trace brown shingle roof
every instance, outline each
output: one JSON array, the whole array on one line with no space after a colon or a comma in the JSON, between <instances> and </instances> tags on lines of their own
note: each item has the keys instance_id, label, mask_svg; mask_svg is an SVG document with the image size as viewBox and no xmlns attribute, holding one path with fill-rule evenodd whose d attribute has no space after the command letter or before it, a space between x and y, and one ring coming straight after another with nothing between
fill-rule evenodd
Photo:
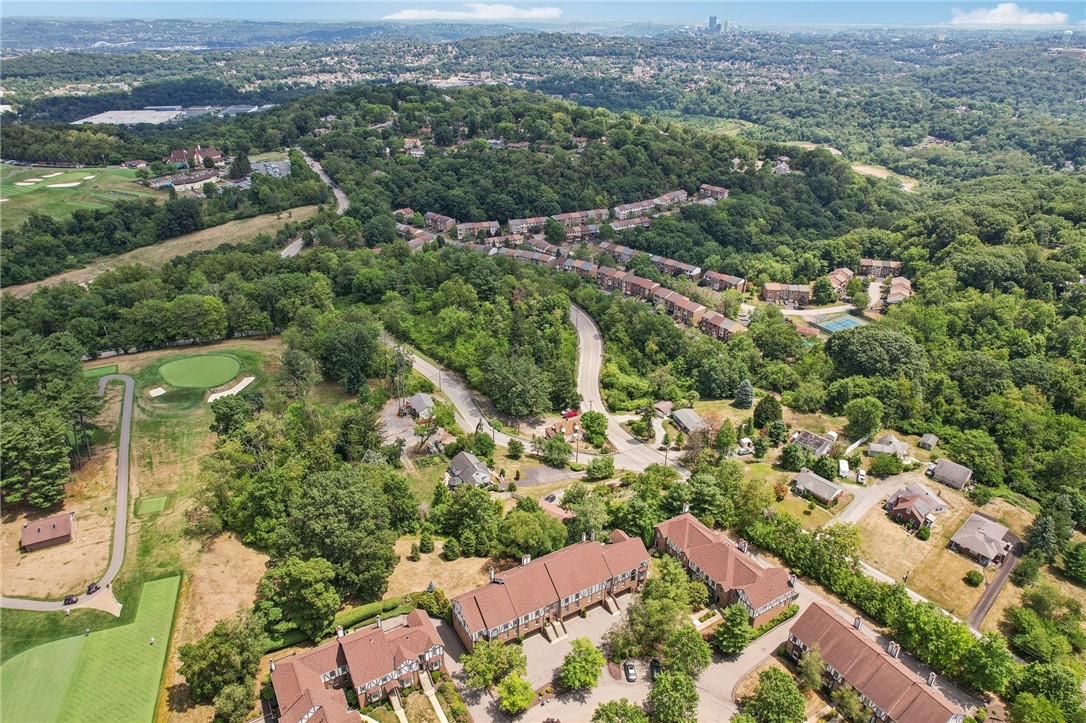
<instances>
[{"instance_id":1,"label":"brown shingle roof","mask_svg":"<svg viewBox=\"0 0 1086 723\"><path fill-rule=\"evenodd\" d=\"M351 674L352 683L358 687L387 675L408 659L416 659L435 645L442 645L436 629L425 611L416 610L406 616L405 624L391 629L384 628L388 623L372 625L338 639Z\"/></svg>"},{"instance_id":2,"label":"brown shingle roof","mask_svg":"<svg viewBox=\"0 0 1086 723\"><path fill-rule=\"evenodd\" d=\"M948 701L935 689L922 683L899 661L881 649L876 642L851 626L848 621L824 604L816 603L807 608L792 626L791 635L809 648L818 645L820 654L828 666L840 673L842 677L897 723L945 723L964 713Z\"/></svg>"},{"instance_id":3,"label":"brown shingle roof","mask_svg":"<svg viewBox=\"0 0 1086 723\"><path fill-rule=\"evenodd\" d=\"M21 545L25 547L43 542L70 536L72 532L72 513L63 513L55 516L36 521L25 523L21 533Z\"/></svg>"}]
</instances>

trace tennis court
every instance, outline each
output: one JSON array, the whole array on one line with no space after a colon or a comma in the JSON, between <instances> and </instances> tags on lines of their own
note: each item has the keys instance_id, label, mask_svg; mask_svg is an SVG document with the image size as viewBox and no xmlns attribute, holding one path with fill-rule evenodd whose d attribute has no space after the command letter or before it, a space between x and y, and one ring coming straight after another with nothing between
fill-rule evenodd
<instances>
[{"instance_id":1,"label":"tennis court","mask_svg":"<svg viewBox=\"0 0 1086 723\"><path fill-rule=\"evenodd\" d=\"M845 330L858 327L865 323L854 317L845 315L834 319L813 323L814 326L829 334L833 334Z\"/></svg>"}]
</instances>

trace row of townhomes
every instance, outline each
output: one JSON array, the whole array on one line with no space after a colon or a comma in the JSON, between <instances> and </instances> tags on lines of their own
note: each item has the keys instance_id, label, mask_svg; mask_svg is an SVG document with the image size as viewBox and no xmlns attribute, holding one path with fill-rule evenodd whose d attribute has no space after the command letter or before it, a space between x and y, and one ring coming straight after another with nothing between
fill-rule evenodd
<instances>
[{"instance_id":1,"label":"row of townhomes","mask_svg":"<svg viewBox=\"0 0 1086 723\"><path fill-rule=\"evenodd\" d=\"M888 285L887 304L899 303L912 295L911 283L907 278L899 276L902 262L867 259L861 259L859 275L880 279L892 277ZM761 287L761 298L768 303L806 305L810 303L812 292L812 284L790 284L767 282ZM826 277L839 298L844 296L846 285L856 274L852 269L841 267L829 272Z\"/></svg>"},{"instance_id":2,"label":"row of townhomes","mask_svg":"<svg viewBox=\"0 0 1086 723\"><path fill-rule=\"evenodd\" d=\"M902 646L889 641L886 651L874 640L861 631L862 621L858 616L851 622L826 605L815 602L807 608L791 627L787 645L788 652L795 659L816 646L826 665L823 676L824 684L833 690L848 684L857 691L863 704L871 711L872 719L894 723L963 723L965 712L949 701L934 687L935 673L931 674L926 682L914 675L898 658Z\"/></svg>"},{"instance_id":3,"label":"row of townhomes","mask_svg":"<svg viewBox=\"0 0 1086 723\"><path fill-rule=\"evenodd\" d=\"M715 604L720 607L741 603L748 611L751 625L756 627L772 619L797 599L796 577L783 568L777 567L764 568L742 550L746 543L735 544L722 533L710 529L687 511L654 527L654 548L678 559L692 576L706 584Z\"/></svg>"},{"instance_id":4,"label":"row of townhomes","mask_svg":"<svg viewBox=\"0 0 1086 723\"><path fill-rule=\"evenodd\" d=\"M382 621L379 616L376 623L347 634L341 628L337 629L337 637L327 643L270 663L271 679L281 711L281 721L292 723L320 722L327 723L358 723L358 713L348 709L344 689L354 689L362 706L388 697L398 702L400 690L416 685L429 689L432 685L429 672L445 669L444 646L433 622L424 610L418 609L397 619Z\"/></svg>"},{"instance_id":5,"label":"row of townhomes","mask_svg":"<svg viewBox=\"0 0 1086 723\"><path fill-rule=\"evenodd\" d=\"M520 566L498 573L491 572L491 583L452 599L453 628L469 651L479 639L507 641L539 631L552 640L566 635L563 620L600 603L613 613L619 610L616 596L640 589L648 572L649 554L641 539L616 530L605 544L592 540L585 540L534 560L526 555Z\"/></svg>"}]
</instances>

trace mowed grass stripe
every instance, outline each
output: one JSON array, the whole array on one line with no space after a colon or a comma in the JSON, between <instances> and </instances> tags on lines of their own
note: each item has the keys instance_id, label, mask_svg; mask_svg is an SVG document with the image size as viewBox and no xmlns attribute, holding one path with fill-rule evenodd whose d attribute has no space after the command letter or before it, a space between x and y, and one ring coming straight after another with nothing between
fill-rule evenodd
<instances>
[{"instance_id":1,"label":"mowed grass stripe","mask_svg":"<svg viewBox=\"0 0 1086 723\"><path fill-rule=\"evenodd\" d=\"M12 658L0 668L1 703L0 716L5 723L99 723L104 720L120 723L149 723L153 718L166 658L181 578L177 576L147 583L143 586L135 620L130 624L38 646ZM151 636L156 637L156 645L150 645Z\"/></svg>"},{"instance_id":2,"label":"mowed grass stripe","mask_svg":"<svg viewBox=\"0 0 1086 723\"><path fill-rule=\"evenodd\" d=\"M63 706L72 682L83 649L89 637L75 636L36 647L11 659L0 668L0 719L7 723L38 723L61 720Z\"/></svg>"},{"instance_id":3,"label":"mowed grass stripe","mask_svg":"<svg viewBox=\"0 0 1086 723\"><path fill-rule=\"evenodd\" d=\"M232 356L211 354L187 357L168 362L159 368L159 374L164 382L174 387L204 389L220 386L236 377L241 368L240 361Z\"/></svg>"}]
</instances>

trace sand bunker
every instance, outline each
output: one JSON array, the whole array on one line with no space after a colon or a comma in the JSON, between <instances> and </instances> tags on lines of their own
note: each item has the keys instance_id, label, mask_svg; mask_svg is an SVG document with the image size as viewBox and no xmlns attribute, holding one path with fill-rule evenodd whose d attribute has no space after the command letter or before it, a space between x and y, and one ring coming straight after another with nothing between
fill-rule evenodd
<instances>
[{"instance_id":1,"label":"sand bunker","mask_svg":"<svg viewBox=\"0 0 1086 723\"><path fill-rule=\"evenodd\" d=\"M212 394L208 398L208 403L213 402L222 397L234 395L240 392L255 380L255 377L251 376L247 376L230 389Z\"/></svg>"},{"instance_id":2,"label":"sand bunker","mask_svg":"<svg viewBox=\"0 0 1086 723\"><path fill-rule=\"evenodd\" d=\"M0 198L0 203L2 203L7 201L10 199L4 198Z\"/></svg>"},{"instance_id":3,"label":"sand bunker","mask_svg":"<svg viewBox=\"0 0 1086 723\"><path fill-rule=\"evenodd\" d=\"M28 180L15 182L14 186L15 185L20 186L30 186L34 185L43 180L44 179L32 179Z\"/></svg>"},{"instance_id":4,"label":"sand bunker","mask_svg":"<svg viewBox=\"0 0 1086 723\"><path fill-rule=\"evenodd\" d=\"M87 180L92 180L97 177L94 175L87 175L82 177L82 180L86 181Z\"/></svg>"},{"instance_id":5,"label":"sand bunker","mask_svg":"<svg viewBox=\"0 0 1086 723\"><path fill-rule=\"evenodd\" d=\"M50 188L70 188L79 186L83 182L79 181L74 182L49 184L45 187Z\"/></svg>"},{"instance_id":6,"label":"sand bunker","mask_svg":"<svg viewBox=\"0 0 1086 723\"><path fill-rule=\"evenodd\" d=\"M161 387L156 387L148 391L149 396L153 398L158 397L166 393L165 389Z\"/></svg>"},{"instance_id":7,"label":"sand bunker","mask_svg":"<svg viewBox=\"0 0 1086 723\"><path fill-rule=\"evenodd\" d=\"M43 178L46 179L58 176L64 175L64 172L55 172L53 173L44 175Z\"/></svg>"}]
</instances>

